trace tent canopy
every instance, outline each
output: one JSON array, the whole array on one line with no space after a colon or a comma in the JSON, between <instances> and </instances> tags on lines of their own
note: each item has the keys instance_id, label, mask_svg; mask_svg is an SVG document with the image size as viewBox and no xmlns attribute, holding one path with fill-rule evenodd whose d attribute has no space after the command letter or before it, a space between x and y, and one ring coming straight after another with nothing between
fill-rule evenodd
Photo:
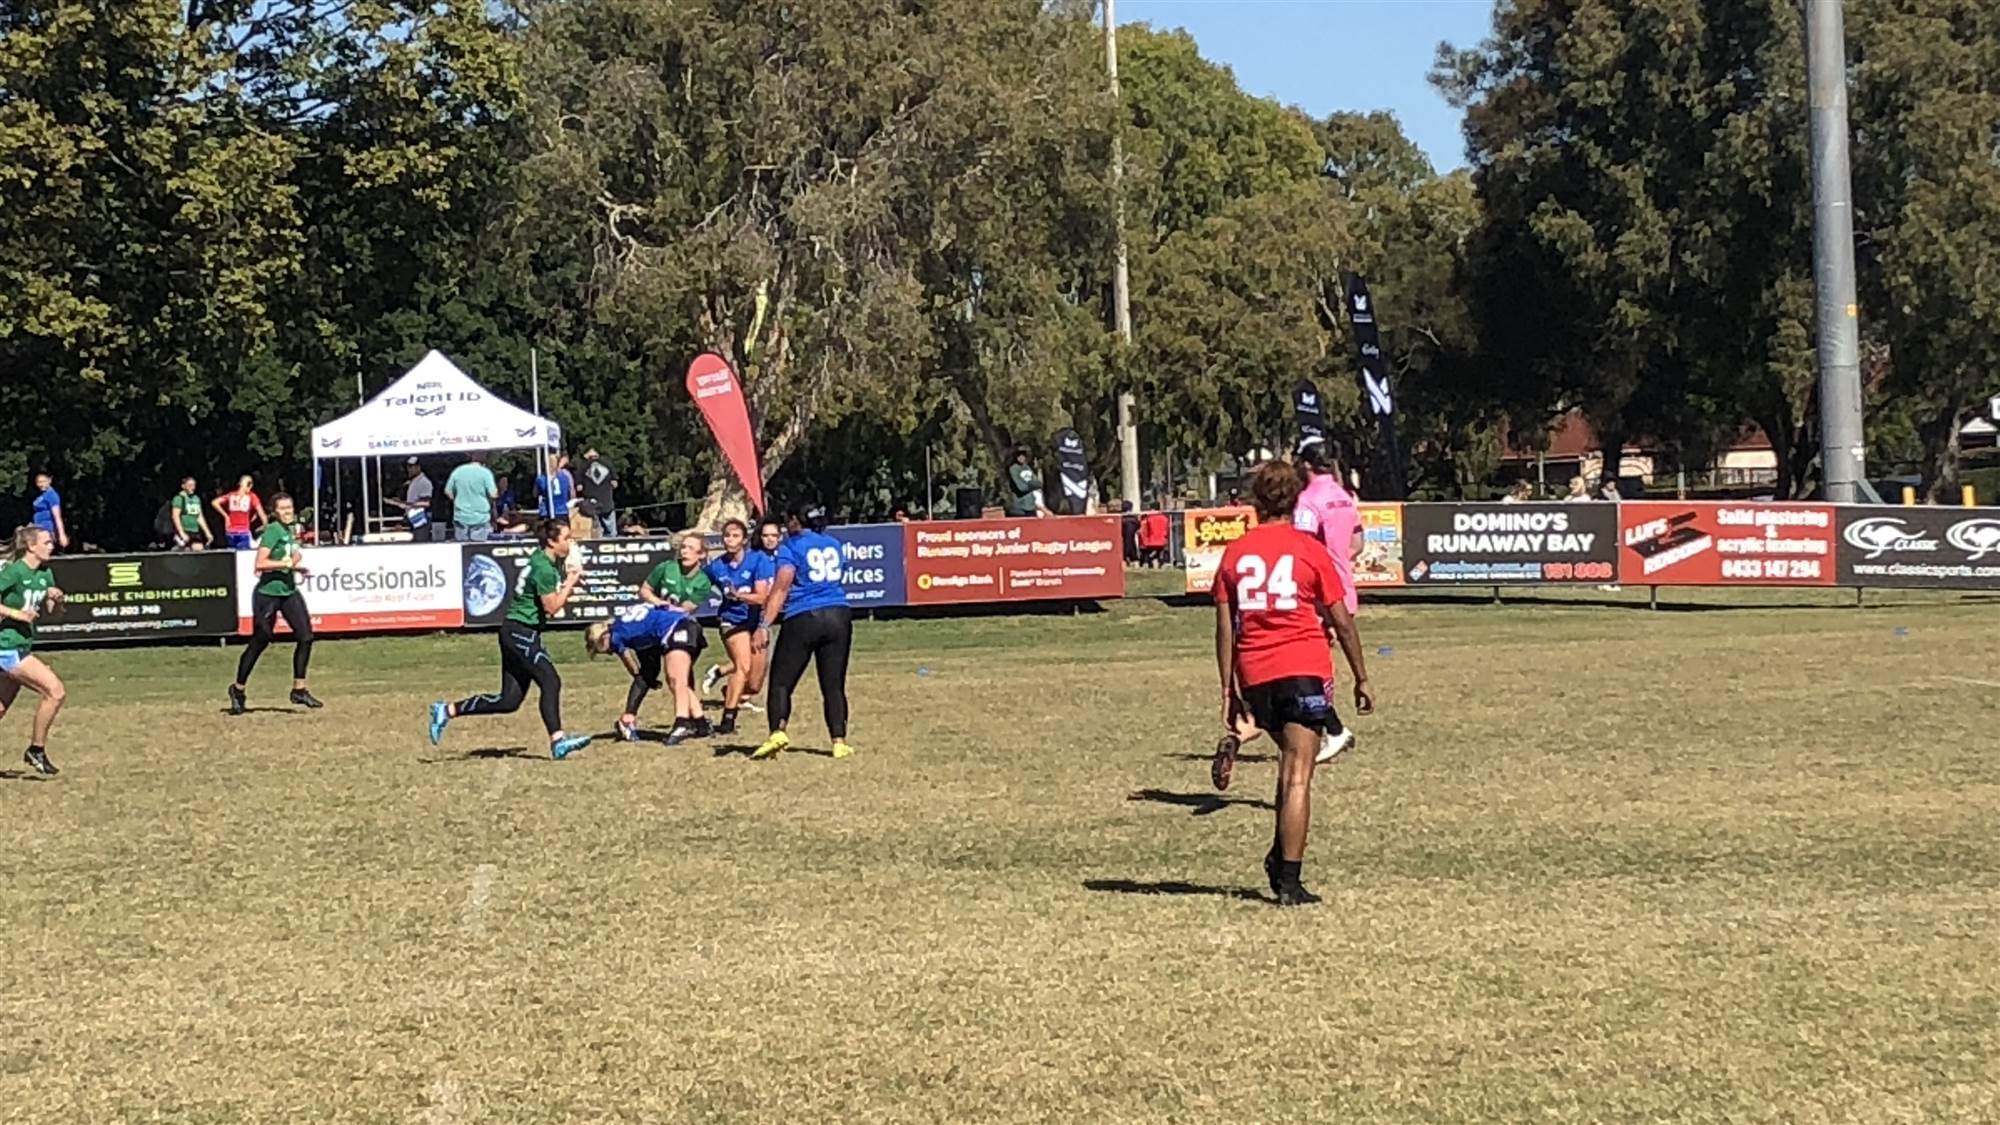
<instances>
[{"instance_id":1,"label":"tent canopy","mask_svg":"<svg viewBox=\"0 0 2000 1125\"><path fill-rule=\"evenodd\" d=\"M314 460L451 453L488 449L557 448L562 434L556 424L510 404L489 393L438 351L432 350L417 365L355 411L311 431Z\"/></svg>"}]
</instances>

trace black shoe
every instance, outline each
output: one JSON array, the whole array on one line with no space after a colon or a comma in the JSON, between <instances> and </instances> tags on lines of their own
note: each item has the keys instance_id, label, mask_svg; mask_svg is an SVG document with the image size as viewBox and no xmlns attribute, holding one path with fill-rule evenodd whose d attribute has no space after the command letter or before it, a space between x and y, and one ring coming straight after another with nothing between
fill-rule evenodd
<instances>
[{"instance_id":1,"label":"black shoe","mask_svg":"<svg viewBox=\"0 0 2000 1125\"><path fill-rule=\"evenodd\" d=\"M1217 744L1211 764L1211 779L1215 789L1225 792L1229 787L1241 742L1240 738L1233 733L1228 733L1223 736Z\"/></svg>"},{"instance_id":2,"label":"black shoe","mask_svg":"<svg viewBox=\"0 0 2000 1125\"><path fill-rule=\"evenodd\" d=\"M680 745L696 736L694 730L685 722L677 721L666 734L663 740L665 745L672 746Z\"/></svg>"},{"instance_id":3,"label":"black shoe","mask_svg":"<svg viewBox=\"0 0 2000 1125\"><path fill-rule=\"evenodd\" d=\"M243 690L231 684L228 690L229 705L229 715L238 716L245 714L247 707L247 696Z\"/></svg>"},{"instance_id":4,"label":"black shoe","mask_svg":"<svg viewBox=\"0 0 2000 1125\"><path fill-rule=\"evenodd\" d=\"M1277 890L1277 904L1282 907L1303 906L1317 904L1323 901L1320 897L1304 888L1302 884L1296 882Z\"/></svg>"},{"instance_id":5,"label":"black shoe","mask_svg":"<svg viewBox=\"0 0 2000 1125\"><path fill-rule=\"evenodd\" d=\"M702 738L711 737L715 732L714 724L705 716L690 721L690 725L692 729L693 737Z\"/></svg>"},{"instance_id":6,"label":"black shoe","mask_svg":"<svg viewBox=\"0 0 2000 1125\"><path fill-rule=\"evenodd\" d=\"M25 752L23 762L40 774L47 776L54 776L60 772L48 757L46 751L39 747L31 747Z\"/></svg>"},{"instance_id":7,"label":"black shoe","mask_svg":"<svg viewBox=\"0 0 2000 1125\"><path fill-rule=\"evenodd\" d=\"M325 705L318 700L306 689L293 689L289 696L289 700L292 704L310 709L320 709Z\"/></svg>"},{"instance_id":8,"label":"black shoe","mask_svg":"<svg viewBox=\"0 0 2000 1125\"><path fill-rule=\"evenodd\" d=\"M1279 857L1275 847L1264 857L1263 868L1267 876L1268 884L1273 894L1277 895L1281 893L1282 885L1279 868Z\"/></svg>"},{"instance_id":9,"label":"black shoe","mask_svg":"<svg viewBox=\"0 0 2000 1125\"><path fill-rule=\"evenodd\" d=\"M714 733L718 735L733 735L737 733L736 716L732 713L726 713L714 729Z\"/></svg>"}]
</instances>

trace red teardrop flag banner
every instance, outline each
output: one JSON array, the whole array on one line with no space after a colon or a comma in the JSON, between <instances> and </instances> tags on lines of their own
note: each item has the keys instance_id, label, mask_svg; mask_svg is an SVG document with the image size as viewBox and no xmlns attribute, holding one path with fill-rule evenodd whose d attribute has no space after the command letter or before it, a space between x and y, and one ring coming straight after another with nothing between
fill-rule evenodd
<instances>
[{"instance_id":1,"label":"red teardrop flag banner","mask_svg":"<svg viewBox=\"0 0 2000 1125\"><path fill-rule=\"evenodd\" d=\"M745 489L755 510L763 512L764 496L757 448L748 417L747 405L735 374L725 359L709 352L694 360L687 373L686 386L709 426L723 455Z\"/></svg>"}]
</instances>

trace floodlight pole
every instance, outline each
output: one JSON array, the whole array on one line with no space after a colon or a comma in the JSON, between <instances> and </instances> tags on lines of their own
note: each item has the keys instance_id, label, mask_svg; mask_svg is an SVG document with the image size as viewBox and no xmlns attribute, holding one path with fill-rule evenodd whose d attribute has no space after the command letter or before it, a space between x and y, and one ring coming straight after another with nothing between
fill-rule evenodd
<instances>
[{"instance_id":1,"label":"floodlight pole","mask_svg":"<svg viewBox=\"0 0 2000 1125\"><path fill-rule=\"evenodd\" d=\"M1838 503L1855 503L1866 480L1859 350L1843 0L1805 0L1814 207L1814 244L1822 465L1826 499Z\"/></svg>"},{"instance_id":2,"label":"floodlight pole","mask_svg":"<svg viewBox=\"0 0 2000 1125\"><path fill-rule=\"evenodd\" d=\"M1122 141L1123 113L1118 74L1115 0L1103 0L1102 6L1109 91L1114 103L1111 161L1115 238L1113 285L1115 327L1123 350L1128 361L1133 340L1129 287L1129 261L1122 195L1123 163ZM1119 394L1117 401L1117 425L1121 455L1121 488L1123 500L1136 512L1141 506L1141 488L1139 476L1139 455L1134 396L1128 391Z\"/></svg>"}]
</instances>

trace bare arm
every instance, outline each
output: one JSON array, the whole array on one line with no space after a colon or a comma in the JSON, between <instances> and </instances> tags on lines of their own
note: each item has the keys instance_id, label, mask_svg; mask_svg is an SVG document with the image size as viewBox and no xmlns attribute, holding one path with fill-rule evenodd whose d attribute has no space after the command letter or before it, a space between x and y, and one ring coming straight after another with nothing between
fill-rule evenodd
<instances>
[{"instance_id":1,"label":"bare arm","mask_svg":"<svg viewBox=\"0 0 2000 1125\"><path fill-rule=\"evenodd\" d=\"M768 602L772 584L771 580L761 579L754 583L752 591L747 592L741 591L735 591L732 596L737 600L747 605L755 607L762 607Z\"/></svg>"},{"instance_id":2,"label":"bare arm","mask_svg":"<svg viewBox=\"0 0 2000 1125\"><path fill-rule=\"evenodd\" d=\"M1238 708L1238 695L1234 678L1235 618L1233 608L1227 600L1218 600L1216 604L1216 620L1215 639L1217 664L1222 692L1225 729L1232 729Z\"/></svg>"},{"instance_id":3,"label":"bare arm","mask_svg":"<svg viewBox=\"0 0 2000 1125\"><path fill-rule=\"evenodd\" d=\"M1368 714L1374 712L1375 700L1367 673L1357 626L1353 616L1341 601L1336 601L1325 608L1333 631L1353 675L1356 706L1360 714Z\"/></svg>"},{"instance_id":4,"label":"bare arm","mask_svg":"<svg viewBox=\"0 0 2000 1125\"><path fill-rule=\"evenodd\" d=\"M796 574L796 568L786 564L778 569L777 576L765 598L763 611L758 628L753 636L753 651L761 651L768 645L769 631L772 625L781 618L783 609Z\"/></svg>"},{"instance_id":5,"label":"bare arm","mask_svg":"<svg viewBox=\"0 0 2000 1125\"><path fill-rule=\"evenodd\" d=\"M649 605L668 605L669 603L655 591L649 580L643 581L639 591L639 595L642 602Z\"/></svg>"},{"instance_id":6,"label":"bare arm","mask_svg":"<svg viewBox=\"0 0 2000 1125\"><path fill-rule=\"evenodd\" d=\"M276 560L272 558L270 548L259 545L253 565L253 571L259 573L275 571L286 571L294 568L295 557L289 557L284 560Z\"/></svg>"},{"instance_id":7,"label":"bare arm","mask_svg":"<svg viewBox=\"0 0 2000 1125\"><path fill-rule=\"evenodd\" d=\"M641 675L641 669L637 655L629 648L620 653L621 662L632 677L636 679Z\"/></svg>"},{"instance_id":8,"label":"bare arm","mask_svg":"<svg viewBox=\"0 0 2000 1125\"><path fill-rule=\"evenodd\" d=\"M56 526L57 538L59 545L65 548L69 547L70 541L62 511L62 506L58 504L51 507L51 513Z\"/></svg>"}]
</instances>

